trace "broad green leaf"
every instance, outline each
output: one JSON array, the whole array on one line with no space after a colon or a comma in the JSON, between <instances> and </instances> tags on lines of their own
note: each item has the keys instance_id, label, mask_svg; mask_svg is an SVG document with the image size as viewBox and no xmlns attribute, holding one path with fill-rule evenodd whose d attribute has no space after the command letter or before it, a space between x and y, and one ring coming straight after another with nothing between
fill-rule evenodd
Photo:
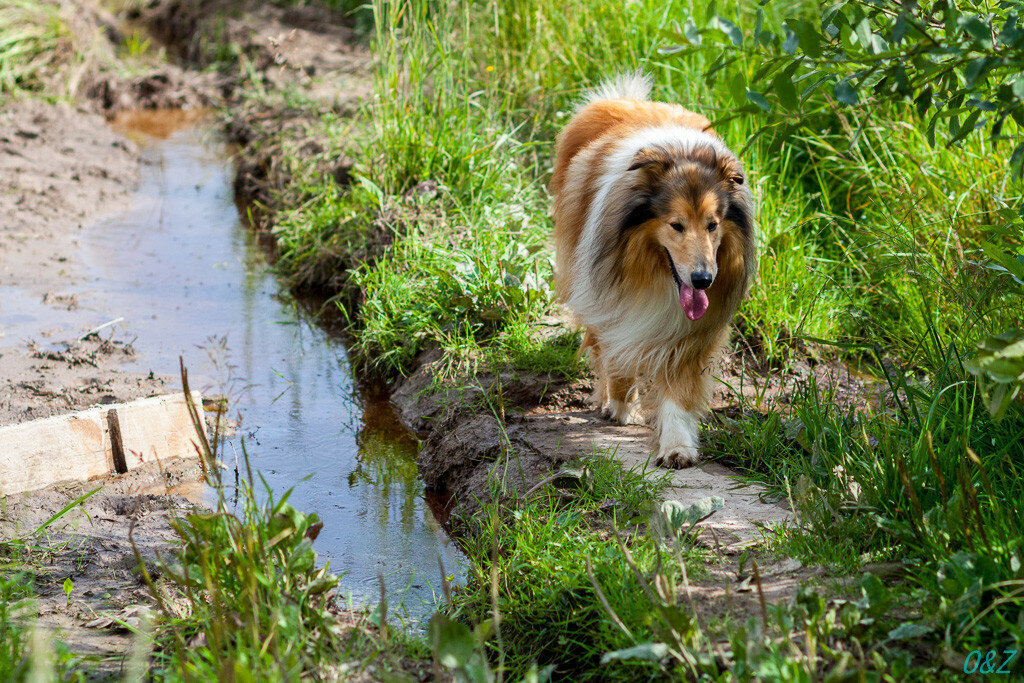
<instances>
[{"instance_id":1,"label":"broad green leaf","mask_svg":"<svg viewBox=\"0 0 1024 683\"><path fill-rule=\"evenodd\" d=\"M717 4L715 0L711 0L708 4L705 10L705 23L710 24L715 16L717 12Z\"/></svg>"},{"instance_id":2,"label":"broad green leaf","mask_svg":"<svg viewBox=\"0 0 1024 683\"><path fill-rule=\"evenodd\" d=\"M1017 77L1013 83L1012 88L1012 92L1019 100L1024 100L1024 75L1022 75Z\"/></svg>"},{"instance_id":3,"label":"broad green leaf","mask_svg":"<svg viewBox=\"0 0 1024 683\"><path fill-rule=\"evenodd\" d=\"M737 70L732 79L729 80L729 84L730 92L735 102L738 106L744 105L747 101L746 95L747 87L746 77L742 70Z\"/></svg>"},{"instance_id":4,"label":"broad green leaf","mask_svg":"<svg viewBox=\"0 0 1024 683\"><path fill-rule=\"evenodd\" d=\"M1010 157L1009 165L1015 178L1020 178L1022 175L1022 168L1024 168L1024 142L1022 142L1014 149Z\"/></svg>"},{"instance_id":5,"label":"broad green leaf","mask_svg":"<svg viewBox=\"0 0 1024 683\"><path fill-rule=\"evenodd\" d=\"M1016 14L1010 14L1005 23L997 38L1002 44L1011 46L1024 39L1024 33L1018 25L1018 18Z\"/></svg>"},{"instance_id":6,"label":"broad green leaf","mask_svg":"<svg viewBox=\"0 0 1024 683\"><path fill-rule=\"evenodd\" d=\"M744 39L741 29L734 23L722 17L715 17L710 26L718 29L724 33L736 47L741 47Z\"/></svg>"},{"instance_id":7,"label":"broad green leaf","mask_svg":"<svg viewBox=\"0 0 1024 683\"><path fill-rule=\"evenodd\" d=\"M990 69L999 63L998 59L990 57L980 57L970 61L964 71L964 77L968 88L972 87L987 74Z\"/></svg>"},{"instance_id":8,"label":"broad green leaf","mask_svg":"<svg viewBox=\"0 0 1024 683\"><path fill-rule=\"evenodd\" d=\"M798 37L795 31L788 24L783 26L786 37L783 43L782 50L788 55L794 55L799 44Z\"/></svg>"},{"instance_id":9,"label":"broad green leaf","mask_svg":"<svg viewBox=\"0 0 1024 683\"><path fill-rule=\"evenodd\" d=\"M683 33L689 42L694 45L699 46L702 44L702 37L701 33L693 19L688 17L684 23L683 28Z\"/></svg>"},{"instance_id":10,"label":"broad green leaf","mask_svg":"<svg viewBox=\"0 0 1024 683\"><path fill-rule=\"evenodd\" d=\"M949 142L947 146L952 146L967 137L970 133L974 131L976 125L982 113L983 113L981 109L975 109L967 118L960 127L959 130Z\"/></svg>"},{"instance_id":11,"label":"broad green leaf","mask_svg":"<svg viewBox=\"0 0 1024 683\"><path fill-rule=\"evenodd\" d=\"M892 592L886 587L885 587L877 576L869 572L862 575L861 586L864 595L863 606L871 615L876 617L886 613L892 602Z\"/></svg>"},{"instance_id":12,"label":"broad green leaf","mask_svg":"<svg viewBox=\"0 0 1024 683\"><path fill-rule=\"evenodd\" d=\"M859 96L856 90L848 80L842 80L837 83L835 87L835 95L838 100L844 104L852 106L859 102Z\"/></svg>"},{"instance_id":13,"label":"broad green leaf","mask_svg":"<svg viewBox=\"0 0 1024 683\"><path fill-rule=\"evenodd\" d=\"M467 626L455 621L440 613L436 613L429 621L428 628L432 643L435 648L435 655L440 663L447 668L457 668L464 667L469 661L473 654L475 645L472 633Z\"/></svg>"},{"instance_id":14,"label":"broad green leaf","mask_svg":"<svg viewBox=\"0 0 1024 683\"><path fill-rule=\"evenodd\" d=\"M796 109L798 102L796 92L791 77L786 72L779 72L773 80L773 89L783 107L791 110Z\"/></svg>"},{"instance_id":15,"label":"broad green leaf","mask_svg":"<svg viewBox=\"0 0 1024 683\"><path fill-rule=\"evenodd\" d=\"M901 42L909 30L909 26L906 21L903 15L898 16L893 24L890 34L890 39L892 43L897 44Z\"/></svg>"},{"instance_id":16,"label":"broad green leaf","mask_svg":"<svg viewBox=\"0 0 1024 683\"><path fill-rule=\"evenodd\" d=\"M748 100L759 107L766 112L771 111L771 106L762 94L752 90L748 90L746 96Z\"/></svg>"},{"instance_id":17,"label":"broad green leaf","mask_svg":"<svg viewBox=\"0 0 1024 683\"><path fill-rule=\"evenodd\" d=\"M985 242L981 246L990 259L997 263L1019 281L1024 281L1024 265L1018 260L1011 255L1000 249L990 242Z\"/></svg>"},{"instance_id":18,"label":"broad green leaf","mask_svg":"<svg viewBox=\"0 0 1024 683\"><path fill-rule=\"evenodd\" d=\"M668 500L661 503L660 512L662 518L668 529L674 532L693 525L707 518L724 507L724 499L718 496L712 496L701 499L694 503L687 505L677 500Z\"/></svg>"},{"instance_id":19,"label":"broad green leaf","mask_svg":"<svg viewBox=\"0 0 1024 683\"><path fill-rule=\"evenodd\" d=\"M984 46L990 46L992 42L992 36L990 27L983 22L978 16L970 16L961 18L959 23L965 34L977 41L980 44Z\"/></svg>"},{"instance_id":20,"label":"broad green leaf","mask_svg":"<svg viewBox=\"0 0 1024 683\"><path fill-rule=\"evenodd\" d=\"M806 21L800 20L787 22L787 26L791 24L793 29L796 33L801 48L805 53L813 58L818 58L822 55L821 46L821 36L812 24Z\"/></svg>"}]
</instances>

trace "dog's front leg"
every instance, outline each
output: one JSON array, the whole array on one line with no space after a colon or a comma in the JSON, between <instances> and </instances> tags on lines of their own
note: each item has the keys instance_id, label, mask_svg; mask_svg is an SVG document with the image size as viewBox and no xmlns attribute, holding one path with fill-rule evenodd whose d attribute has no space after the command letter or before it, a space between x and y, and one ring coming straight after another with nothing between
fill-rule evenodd
<instances>
[{"instance_id":1,"label":"dog's front leg","mask_svg":"<svg viewBox=\"0 0 1024 683\"><path fill-rule=\"evenodd\" d=\"M685 409L670 398L665 398L661 403L658 413L658 452L656 465L673 468L683 468L696 464L699 458L699 414Z\"/></svg>"},{"instance_id":2,"label":"dog's front leg","mask_svg":"<svg viewBox=\"0 0 1024 683\"><path fill-rule=\"evenodd\" d=\"M635 379L609 375L606 381L607 385L608 401L602 408L602 415L606 418L616 421L623 425L634 424L643 424L643 417L636 402Z\"/></svg>"},{"instance_id":3,"label":"dog's front leg","mask_svg":"<svg viewBox=\"0 0 1024 683\"><path fill-rule=\"evenodd\" d=\"M656 465L681 469L696 464L699 458L699 427L701 418L706 412L712 389L711 371L699 369L704 363L682 366L671 384L656 386L658 399L657 426L658 450Z\"/></svg>"}]
</instances>

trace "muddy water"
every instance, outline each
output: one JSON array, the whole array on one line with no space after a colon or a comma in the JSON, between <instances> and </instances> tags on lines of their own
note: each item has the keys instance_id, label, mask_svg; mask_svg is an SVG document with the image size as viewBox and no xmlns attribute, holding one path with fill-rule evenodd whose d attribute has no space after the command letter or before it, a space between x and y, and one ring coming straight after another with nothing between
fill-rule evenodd
<instances>
[{"instance_id":1,"label":"muddy water","mask_svg":"<svg viewBox=\"0 0 1024 683\"><path fill-rule=\"evenodd\" d=\"M142 148L141 183L131 211L87 228L81 236L82 259L92 280L79 291L79 308L88 312L90 326L114 320L119 338L133 338L138 355L131 370L175 375L182 355L195 385L206 392L226 394L243 423L222 454L232 469L243 438L254 463L278 496L294 485L290 501L300 510L318 513L325 525L314 546L335 571L347 573L343 583L358 602L379 595L378 575L382 575L393 605L400 598L413 616L425 614L439 584L438 556L449 570L459 574L459 557L428 509L415 467L416 442L399 425L387 401L362 395L355 387L343 344L280 287L257 241L241 220L233 199L228 148L212 134L210 124L195 124L178 116L148 116L118 122Z\"/></svg>"}]
</instances>

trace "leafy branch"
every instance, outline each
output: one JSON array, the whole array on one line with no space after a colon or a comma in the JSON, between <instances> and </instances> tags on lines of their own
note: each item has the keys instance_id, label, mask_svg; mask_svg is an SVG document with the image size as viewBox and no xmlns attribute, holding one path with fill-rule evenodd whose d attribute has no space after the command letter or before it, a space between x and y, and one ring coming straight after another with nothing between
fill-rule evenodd
<instances>
[{"instance_id":1,"label":"leafy branch","mask_svg":"<svg viewBox=\"0 0 1024 683\"><path fill-rule=\"evenodd\" d=\"M796 128L815 121L817 113L831 113L838 106L862 108L883 102L909 102L925 120L929 144L936 145L936 130L944 124L949 147L959 143L975 130L987 131L993 141L1007 141L1013 146L1009 161L1014 177L1020 177L1024 166L1024 141L1004 129L1009 119L1024 129L1024 1L1004 0L989 10L976 3L957 4L953 1L887 3L879 0L846 0L825 8L815 22L799 17L784 20L778 33L765 28L764 1L758 10L749 39L738 25L716 14L715 2L709 5L703 29L691 17L667 35L675 43L662 48L662 55L685 55L717 46L717 54L704 74L709 86L723 80L736 104L731 116L762 112L772 118L759 132L786 126ZM751 60L758 65L752 74L742 67Z\"/></svg>"}]
</instances>

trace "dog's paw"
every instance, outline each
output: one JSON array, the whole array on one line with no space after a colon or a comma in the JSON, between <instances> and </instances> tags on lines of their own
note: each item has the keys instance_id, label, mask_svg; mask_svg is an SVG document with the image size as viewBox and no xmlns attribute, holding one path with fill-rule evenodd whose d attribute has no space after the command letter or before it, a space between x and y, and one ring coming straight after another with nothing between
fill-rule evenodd
<instances>
[{"instance_id":1,"label":"dog's paw","mask_svg":"<svg viewBox=\"0 0 1024 683\"><path fill-rule=\"evenodd\" d=\"M681 469L693 466L697 464L699 460L699 452L697 446L685 445L678 445L670 447L661 447L655 462L657 466L675 469Z\"/></svg>"},{"instance_id":2,"label":"dog's paw","mask_svg":"<svg viewBox=\"0 0 1024 683\"><path fill-rule=\"evenodd\" d=\"M618 422L623 425L638 424L644 424L645 420L637 405L624 402L612 399L601 410L601 414L604 418Z\"/></svg>"},{"instance_id":3,"label":"dog's paw","mask_svg":"<svg viewBox=\"0 0 1024 683\"><path fill-rule=\"evenodd\" d=\"M697 464L699 457L699 441L698 437L699 421L698 416L682 409L670 399L662 403L659 412L659 452L655 461L657 465L670 468L684 468Z\"/></svg>"}]
</instances>

